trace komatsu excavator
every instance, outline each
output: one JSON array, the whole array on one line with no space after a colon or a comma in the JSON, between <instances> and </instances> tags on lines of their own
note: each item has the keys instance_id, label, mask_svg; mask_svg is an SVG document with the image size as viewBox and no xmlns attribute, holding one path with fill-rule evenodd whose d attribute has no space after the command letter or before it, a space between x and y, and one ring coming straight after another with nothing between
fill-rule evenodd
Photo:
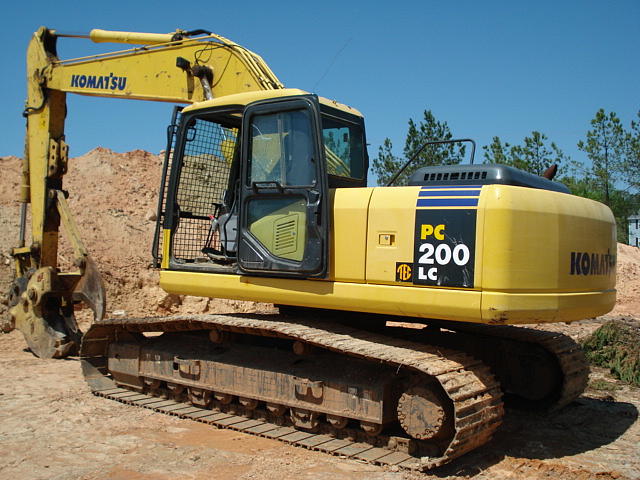
<instances>
[{"instance_id":1,"label":"komatsu excavator","mask_svg":"<svg viewBox=\"0 0 640 480\"><path fill-rule=\"evenodd\" d=\"M567 336L512 325L574 321L607 313L615 303L615 222L608 207L573 195L561 184L500 165L458 165L418 169L404 187L367 187L368 160L363 116L351 107L297 89L286 89L258 55L220 36L203 31L150 34L92 30L92 41L136 44L140 47L69 60L59 60L55 42L65 34L41 27L27 49L27 134L21 193L22 210L19 245L12 250L16 275L10 293L10 327L21 329L31 350L40 357L61 357L79 350L84 375L93 392L122 402L368 462L423 470L439 466L489 441L502 420L505 403L529 409L557 409L576 399L585 387L589 370L580 348ZM173 111L160 188L153 254L163 290L178 294L268 302L282 306L280 315L213 315L106 319L103 283L69 211L62 182L69 160L64 128L66 93L189 104ZM62 271L58 263L58 238L61 222L75 252L75 271ZM72 314L76 302L83 302L94 310L94 322L82 338ZM31 236L26 234L30 212Z\"/></svg>"}]
</instances>

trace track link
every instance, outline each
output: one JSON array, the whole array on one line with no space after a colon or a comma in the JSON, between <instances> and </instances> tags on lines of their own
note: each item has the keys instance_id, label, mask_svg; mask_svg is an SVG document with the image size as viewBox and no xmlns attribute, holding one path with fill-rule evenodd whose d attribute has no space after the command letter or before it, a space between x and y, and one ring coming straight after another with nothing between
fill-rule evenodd
<instances>
[{"instance_id":1,"label":"track link","mask_svg":"<svg viewBox=\"0 0 640 480\"><path fill-rule=\"evenodd\" d=\"M534 345L542 348L552 356L557 363L559 375L561 380L557 388L540 406L549 411L557 410L567 405L578 398L584 391L587 385L590 371L588 362L580 345L568 336L560 333L513 326L500 326L445 322L436 322L444 327L459 333L473 335L473 342L481 345L483 336L487 348L491 348L491 339L502 339L520 343L522 345Z\"/></svg>"},{"instance_id":2,"label":"track link","mask_svg":"<svg viewBox=\"0 0 640 480\"><path fill-rule=\"evenodd\" d=\"M209 423L218 426L278 439L296 445L384 465L397 465L402 468L424 470L440 466L488 442L500 424L504 412L499 385L485 364L459 351L431 346L360 330L340 324L311 322L307 319L269 316L200 315L155 318L105 320L95 324L84 337L81 352L85 377L95 394L123 402ZM428 376L438 382L448 397L453 407L453 432L438 456L416 456L413 451L421 452L420 440L404 439L418 447L398 451L398 437L390 437L388 442L380 441L381 437L362 439L335 438L334 432L312 433L241 415L215 411L119 388L109 376L106 367L107 347L123 332L211 330L213 328L224 331L261 336L285 338L346 355L394 366Z\"/></svg>"},{"instance_id":3,"label":"track link","mask_svg":"<svg viewBox=\"0 0 640 480\"><path fill-rule=\"evenodd\" d=\"M385 448L376 447L364 442L355 442L325 434L316 434L298 430L290 426L284 426L273 423L238 415L197 407L190 404L143 394L120 388L92 391L96 395L130 405L151 409L158 412L193 420L222 428L230 429L281 441L290 444L314 450L364 461L379 465L397 465L402 468L416 470L421 468L420 460L406 453Z\"/></svg>"}]
</instances>

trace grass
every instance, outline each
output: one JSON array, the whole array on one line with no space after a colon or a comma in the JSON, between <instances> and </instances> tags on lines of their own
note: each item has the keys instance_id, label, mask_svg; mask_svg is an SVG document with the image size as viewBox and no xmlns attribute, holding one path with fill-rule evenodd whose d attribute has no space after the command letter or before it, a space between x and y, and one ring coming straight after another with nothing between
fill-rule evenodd
<instances>
[{"instance_id":1,"label":"grass","mask_svg":"<svg viewBox=\"0 0 640 480\"><path fill-rule=\"evenodd\" d=\"M596 379L589 383L589 387L594 390L603 391L607 391L612 392L623 388L619 385L615 384L615 383L600 379Z\"/></svg>"},{"instance_id":2,"label":"grass","mask_svg":"<svg viewBox=\"0 0 640 480\"><path fill-rule=\"evenodd\" d=\"M621 320L611 320L604 324L582 343L583 348L590 363L607 368L617 378L628 383L640 386L640 325L636 322Z\"/></svg>"}]
</instances>

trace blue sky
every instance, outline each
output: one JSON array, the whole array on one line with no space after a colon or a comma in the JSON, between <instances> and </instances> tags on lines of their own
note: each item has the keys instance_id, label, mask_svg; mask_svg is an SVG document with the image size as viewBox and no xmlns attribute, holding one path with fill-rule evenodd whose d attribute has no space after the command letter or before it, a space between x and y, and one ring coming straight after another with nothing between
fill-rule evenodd
<instances>
[{"instance_id":1,"label":"blue sky","mask_svg":"<svg viewBox=\"0 0 640 480\"><path fill-rule=\"evenodd\" d=\"M540 130L578 161L585 158L575 146L589 128L589 122L598 108L617 112L626 127L640 109L640 0L540 2L494 1L411 1L375 4L369 1L277 2L126 2L37 1L10 2L3 7L2 51L0 155L22 155L24 122L21 116L25 95L25 50L31 34L41 25L61 31L86 32L93 28L156 32L202 28L221 34L262 55L285 86L299 88L352 105L365 114L370 155L373 159L386 136L393 140L396 153L401 155L409 117L421 119L423 109L431 109L438 119L447 121L454 135L474 138L481 146L489 143L494 134L511 143L518 143L533 130ZM100 145L120 152L139 148L155 152L164 148L165 130L172 108L170 104L89 98L69 95L66 135L74 157ZM116 45L95 45L87 40L60 39L58 48L61 58L70 58L120 47Z\"/></svg>"}]
</instances>

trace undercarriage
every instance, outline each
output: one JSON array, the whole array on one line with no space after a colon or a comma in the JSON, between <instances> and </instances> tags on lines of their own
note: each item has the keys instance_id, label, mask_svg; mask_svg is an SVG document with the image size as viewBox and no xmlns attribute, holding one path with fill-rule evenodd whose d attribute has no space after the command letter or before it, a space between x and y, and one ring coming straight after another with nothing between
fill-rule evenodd
<instances>
[{"instance_id":1,"label":"undercarriage","mask_svg":"<svg viewBox=\"0 0 640 480\"><path fill-rule=\"evenodd\" d=\"M440 466L488 442L503 419L503 392L497 377L503 376L508 387L506 398L518 398L517 384L510 383L504 370L495 376L488 364L452 346L464 346L465 335L431 327L422 329L393 327L373 332L338 323L283 316L205 315L156 318L107 320L95 323L84 337L81 350L83 372L94 393L115 400L302 446L375 463L397 465L402 468L425 470ZM522 401L553 408L572 400L581 392L570 392L586 378L582 368L579 381L564 378L566 368L555 362L554 380L533 392L525 391ZM528 332L527 328L513 330L484 344L514 343L515 332ZM550 339L539 332L529 338ZM482 334L490 340L489 329Z\"/></svg>"}]
</instances>

